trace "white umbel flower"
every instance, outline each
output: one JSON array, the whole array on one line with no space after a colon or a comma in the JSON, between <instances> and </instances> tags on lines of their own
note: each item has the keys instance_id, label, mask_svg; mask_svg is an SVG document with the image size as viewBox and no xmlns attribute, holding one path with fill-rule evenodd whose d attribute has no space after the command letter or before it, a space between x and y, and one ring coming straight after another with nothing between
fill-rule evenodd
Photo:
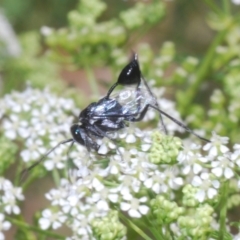
<instances>
[{"instance_id":1,"label":"white umbel flower","mask_svg":"<svg viewBox=\"0 0 240 240\"><path fill-rule=\"evenodd\" d=\"M129 216L133 217L134 218L139 218L143 215L145 215L148 213L149 207L145 205L142 204L147 201L147 197L143 197L139 199L135 198L130 194L127 194L123 196L123 199L127 202L121 202L120 205L121 210L126 211L128 212Z\"/></svg>"},{"instance_id":2,"label":"white umbel flower","mask_svg":"<svg viewBox=\"0 0 240 240\"><path fill-rule=\"evenodd\" d=\"M207 143L203 148L204 151L208 151L209 153L209 155L216 156L220 153L225 153L229 151L229 149L226 145L228 142L229 138L227 137L222 137L218 135L214 132L212 132L211 142Z\"/></svg>"},{"instance_id":3,"label":"white umbel flower","mask_svg":"<svg viewBox=\"0 0 240 240\"><path fill-rule=\"evenodd\" d=\"M1 232L9 230L11 226L11 223L7 221L5 221L5 217L1 212L0 215L0 240L4 240L5 238L4 234Z\"/></svg>"},{"instance_id":4,"label":"white umbel flower","mask_svg":"<svg viewBox=\"0 0 240 240\"><path fill-rule=\"evenodd\" d=\"M232 153L232 155L228 154L224 154L223 156L219 156L215 162L214 160L211 164L212 168L211 172L218 177L222 177L223 176L227 179L233 178L234 174L233 170L235 165L234 163L235 157Z\"/></svg>"},{"instance_id":5,"label":"white umbel flower","mask_svg":"<svg viewBox=\"0 0 240 240\"><path fill-rule=\"evenodd\" d=\"M203 173L199 176L194 176L193 181L192 179L192 184L194 187L198 187L199 190L197 192L195 196L196 198L199 202L203 202L206 199L212 199L216 196L218 192L217 190L220 186L220 182L217 180L211 180L210 177L209 173Z\"/></svg>"}]
</instances>

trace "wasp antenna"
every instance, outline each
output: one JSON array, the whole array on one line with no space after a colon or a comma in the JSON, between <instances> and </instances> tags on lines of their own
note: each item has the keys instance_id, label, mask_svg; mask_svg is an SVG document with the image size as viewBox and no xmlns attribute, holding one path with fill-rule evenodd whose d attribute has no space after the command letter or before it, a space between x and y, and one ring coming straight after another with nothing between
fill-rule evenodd
<instances>
[{"instance_id":1,"label":"wasp antenna","mask_svg":"<svg viewBox=\"0 0 240 240\"><path fill-rule=\"evenodd\" d=\"M29 167L22 170L21 175L21 180L20 178L21 183L24 178L24 176L36 166L40 163L51 153L57 148L61 145L64 144L68 143L69 142L74 142L74 139L67 139L69 140L64 140L60 142L54 147L47 152L37 161Z\"/></svg>"},{"instance_id":2,"label":"wasp antenna","mask_svg":"<svg viewBox=\"0 0 240 240\"><path fill-rule=\"evenodd\" d=\"M67 159L69 159L69 155L70 151L74 144L74 141L72 141L72 142L68 149L67 154ZM70 176L69 175L70 171L69 164L67 164L67 167L68 179L70 183Z\"/></svg>"}]
</instances>

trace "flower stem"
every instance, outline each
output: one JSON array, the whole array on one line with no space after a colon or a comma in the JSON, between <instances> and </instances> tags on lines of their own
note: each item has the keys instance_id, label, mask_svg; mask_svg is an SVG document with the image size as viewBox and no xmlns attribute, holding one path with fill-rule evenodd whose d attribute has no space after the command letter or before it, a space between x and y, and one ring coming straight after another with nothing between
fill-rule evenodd
<instances>
[{"instance_id":1,"label":"flower stem","mask_svg":"<svg viewBox=\"0 0 240 240\"><path fill-rule=\"evenodd\" d=\"M224 236L226 232L226 223L227 205L228 192L229 186L229 181L225 181L227 182L224 182L221 188L221 198L219 206L220 208L220 217L219 222L220 220L219 233L219 240L224 240Z\"/></svg>"},{"instance_id":2,"label":"flower stem","mask_svg":"<svg viewBox=\"0 0 240 240\"><path fill-rule=\"evenodd\" d=\"M85 69L87 76L90 86L92 92L94 96L95 97L99 97L99 93L98 86L97 86L95 77L91 68L87 65L86 65L84 69Z\"/></svg>"},{"instance_id":3,"label":"flower stem","mask_svg":"<svg viewBox=\"0 0 240 240\"><path fill-rule=\"evenodd\" d=\"M148 240L152 240L152 238L148 237L141 229L126 217L120 212L119 217L120 215L120 218L126 222L130 227L140 235L143 239Z\"/></svg>"},{"instance_id":4,"label":"flower stem","mask_svg":"<svg viewBox=\"0 0 240 240\"><path fill-rule=\"evenodd\" d=\"M218 7L212 0L204 0L205 2L212 11L219 15L222 15L223 13L221 9L219 8Z\"/></svg>"},{"instance_id":5,"label":"flower stem","mask_svg":"<svg viewBox=\"0 0 240 240\"><path fill-rule=\"evenodd\" d=\"M229 30L229 28L225 28L225 29L219 32L209 48L206 55L203 60L199 67L197 72L196 73L196 78L191 87L186 91L185 95L187 98L189 100L183 103L185 105L193 102L193 99L201 84L205 79L206 75L207 75L211 68L212 64L211 64L215 56L216 52L216 48L224 39L226 35ZM184 111L186 111L188 110L188 106L183 106L181 109Z\"/></svg>"},{"instance_id":6,"label":"flower stem","mask_svg":"<svg viewBox=\"0 0 240 240\"><path fill-rule=\"evenodd\" d=\"M55 239L65 239L66 237L59 235L50 231L40 229L40 228L33 226L27 224L19 220L6 216L6 219L12 223L13 224L25 230L37 232L43 235L54 238Z\"/></svg>"},{"instance_id":7,"label":"flower stem","mask_svg":"<svg viewBox=\"0 0 240 240\"><path fill-rule=\"evenodd\" d=\"M228 0L222 0L222 3L225 14L228 15L230 14L230 1Z\"/></svg>"}]
</instances>

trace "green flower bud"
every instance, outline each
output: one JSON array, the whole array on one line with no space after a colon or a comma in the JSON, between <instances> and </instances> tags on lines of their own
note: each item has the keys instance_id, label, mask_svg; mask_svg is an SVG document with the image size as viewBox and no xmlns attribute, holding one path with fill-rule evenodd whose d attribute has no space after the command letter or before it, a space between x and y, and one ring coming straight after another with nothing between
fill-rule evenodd
<instances>
[{"instance_id":1,"label":"green flower bud","mask_svg":"<svg viewBox=\"0 0 240 240\"><path fill-rule=\"evenodd\" d=\"M189 57L188 56L182 64L183 69L189 73L191 73L195 70L197 65L198 65L199 61L198 59L190 56Z\"/></svg>"},{"instance_id":2,"label":"green flower bud","mask_svg":"<svg viewBox=\"0 0 240 240\"><path fill-rule=\"evenodd\" d=\"M182 191L184 195L183 196L183 205L190 207L194 207L198 205L199 203L196 198L195 196L198 190L197 189L197 188L192 186L192 185L189 184L185 186L184 187Z\"/></svg>"},{"instance_id":3,"label":"green flower bud","mask_svg":"<svg viewBox=\"0 0 240 240\"><path fill-rule=\"evenodd\" d=\"M15 155L17 151L17 149L18 149L16 144L11 140L5 137L6 136L1 136L0 141L0 161L0 175L5 172L8 168L15 160L14 154Z\"/></svg>"},{"instance_id":4,"label":"green flower bud","mask_svg":"<svg viewBox=\"0 0 240 240\"><path fill-rule=\"evenodd\" d=\"M196 238L200 239L200 237L204 239L208 235L211 230L210 225L213 218L212 219L213 208L209 205L205 204L197 208L193 213L193 215L179 217L178 219L178 223L180 228L183 235L187 237L191 236L194 238L198 237Z\"/></svg>"},{"instance_id":5,"label":"green flower bud","mask_svg":"<svg viewBox=\"0 0 240 240\"><path fill-rule=\"evenodd\" d=\"M150 201L151 211L155 219L160 225L164 224L168 224L174 222L183 212L183 208L176 206L178 205L174 202L170 201L163 196L158 195L155 199L153 199Z\"/></svg>"},{"instance_id":6,"label":"green flower bud","mask_svg":"<svg viewBox=\"0 0 240 240\"><path fill-rule=\"evenodd\" d=\"M119 220L117 211L110 211L106 217L101 218L97 218L95 219L91 222L91 226L93 231L93 236L100 240L119 240L123 238L126 234L126 228Z\"/></svg>"},{"instance_id":7,"label":"green flower bud","mask_svg":"<svg viewBox=\"0 0 240 240\"><path fill-rule=\"evenodd\" d=\"M149 156L150 162L157 164L173 164L177 162L176 159L180 149L181 145L181 141L179 138L170 136L164 135L157 131L154 131L152 135L153 144L150 150Z\"/></svg>"}]
</instances>

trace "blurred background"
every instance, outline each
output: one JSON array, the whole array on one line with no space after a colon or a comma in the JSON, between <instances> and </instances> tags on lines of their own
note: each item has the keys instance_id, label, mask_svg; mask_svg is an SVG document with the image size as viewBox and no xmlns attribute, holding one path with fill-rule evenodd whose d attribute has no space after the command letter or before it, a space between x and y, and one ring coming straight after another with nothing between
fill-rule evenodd
<instances>
[{"instance_id":1,"label":"blurred background","mask_svg":"<svg viewBox=\"0 0 240 240\"><path fill-rule=\"evenodd\" d=\"M77 9L80 1L74 0L65 1L63 0L51 0L44 3L39 0L19 2L12 0L0 0L1 16L9 23L14 35L9 34L9 37L5 42L4 37L10 29L6 29L2 34L1 41L0 58L1 70L0 74L2 83L1 94L9 92L13 89L23 89L26 81L32 81L33 86L44 87L45 82L61 80L80 88L86 88L90 91L87 82L87 78L84 74L83 67L78 63L76 69L69 71L66 65L55 65L57 59L42 59L49 47L40 31L43 26L47 26L55 29L68 28L70 16L69 12ZM126 39L115 47L124 47L124 54L126 54L126 59L130 58L132 49L136 51L140 43L149 43L153 52L157 53L165 40L174 42L179 58L188 54L193 54L199 56L203 55L214 36L214 32L209 27L206 22L206 17L208 13L208 9L204 1L195 1L179 0L177 1L160 1L162 5L159 11L161 16L157 16L155 21L138 26L126 30L124 34L127 34ZM97 18L96 22L105 22L117 19L122 12L132 8L141 1L109 1L103 1L107 6ZM99 63L91 65L98 71L96 75L97 80L104 80L108 79L113 82L113 76L109 76L108 68L108 64ZM44 74L51 72L56 74L54 79L44 79ZM46 61L52 61L51 67L44 68ZM40 71L42 72L42 78L37 80L38 75ZM6 52L6 45L11 45L11 48ZM145 4L151 4L151 1L142 1ZM42 69L40 70L39 62L43 64ZM12 42L11 38L15 38L15 42ZM91 12L88 13L89 17L91 17ZM2 33L4 27L2 22ZM106 32L110 29L106 28Z\"/></svg>"}]
</instances>

